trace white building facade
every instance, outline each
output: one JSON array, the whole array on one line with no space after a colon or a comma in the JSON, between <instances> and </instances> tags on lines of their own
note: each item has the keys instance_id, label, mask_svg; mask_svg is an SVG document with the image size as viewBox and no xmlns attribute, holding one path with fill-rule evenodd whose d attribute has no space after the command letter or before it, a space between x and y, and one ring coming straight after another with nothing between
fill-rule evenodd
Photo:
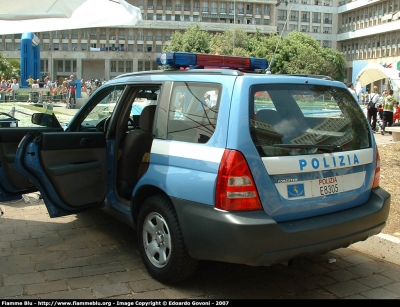
<instances>
[{"instance_id":1,"label":"white building facade","mask_svg":"<svg viewBox=\"0 0 400 307\"><path fill-rule=\"evenodd\" d=\"M345 54L347 71L347 79L354 81L359 72L368 64L379 64L385 67L391 67L396 69L400 69L400 23L399 0L360 0L348 3L340 2L338 9L338 21L337 48ZM388 88L387 79L376 82L370 86L369 90L376 84L380 90Z\"/></svg>"}]
</instances>

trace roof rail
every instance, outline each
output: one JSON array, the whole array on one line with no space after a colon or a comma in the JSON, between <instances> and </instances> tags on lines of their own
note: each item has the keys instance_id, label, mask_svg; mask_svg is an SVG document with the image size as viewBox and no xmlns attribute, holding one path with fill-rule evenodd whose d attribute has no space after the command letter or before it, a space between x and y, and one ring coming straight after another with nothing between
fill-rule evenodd
<instances>
[{"instance_id":1,"label":"roof rail","mask_svg":"<svg viewBox=\"0 0 400 307\"><path fill-rule=\"evenodd\" d=\"M284 75L299 77L307 77L319 79L323 79L328 80L335 81L334 79L330 77L325 75L309 74L286 74Z\"/></svg>"}]
</instances>

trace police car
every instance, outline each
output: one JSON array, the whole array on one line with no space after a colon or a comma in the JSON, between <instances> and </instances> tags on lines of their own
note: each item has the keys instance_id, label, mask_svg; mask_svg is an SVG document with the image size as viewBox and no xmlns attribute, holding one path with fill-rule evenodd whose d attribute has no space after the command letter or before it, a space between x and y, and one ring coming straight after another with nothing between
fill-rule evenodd
<instances>
[{"instance_id":1,"label":"police car","mask_svg":"<svg viewBox=\"0 0 400 307\"><path fill-rule=\"evenodd\" d=\"M160 54L158 58L159 65L165 65L170 69L124 74L106 83L93 94L64 129L59 125L55 114L34 114L31 121L39 127L18 132L11 128L1 129L1 194L4 199L39 189L51 217L58 217L94 208L102 208L136 229L139 252L149 273L159 281L171 283L185 280L195 273L199 260L210 260L258 266L266 266L287 262L300 255L325 253L366 239L381 232L385 225L390 210L390 194L379 187L380 158L373 134L362 110L344 84L323 76L265 74L268 61L261 59L196 54L176 52Z\"/></svg>"}]
</instances>

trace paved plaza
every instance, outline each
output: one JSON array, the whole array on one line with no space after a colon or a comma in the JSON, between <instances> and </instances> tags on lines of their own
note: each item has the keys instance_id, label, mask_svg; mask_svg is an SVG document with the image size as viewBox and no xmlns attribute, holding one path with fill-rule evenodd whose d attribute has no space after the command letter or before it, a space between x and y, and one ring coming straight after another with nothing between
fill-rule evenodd
<instances>
[{"instance_id":1,"label":"paved plaza","mask_svg":"<svg viewBox=\"0 0 400 307\"><path fill-rule=\"evenodd\" d=\"M396 299L400 298L400 265L388 260L386 252L399 252L400 245L395 243L389 246L380 244L387 241L379 237L370 238L378 241L378 252L368 252L369 240L358 246L334 251L322 256L299 258L295 260L292 266L276 265L269 267L256 267L214 262L202 262L193 278L181 284L173 285L163 284L153 279L146 271L138 253L135 232L129 227L100 210L95 210L66 217L50 219L42 200L37 199L37 194L28 194L27 202L20 200L0 203L3 214L0 219L0 298L5 299L194 299L273 299L277 298L328 299L349 298Z\"/></svg>"}]
</instances>

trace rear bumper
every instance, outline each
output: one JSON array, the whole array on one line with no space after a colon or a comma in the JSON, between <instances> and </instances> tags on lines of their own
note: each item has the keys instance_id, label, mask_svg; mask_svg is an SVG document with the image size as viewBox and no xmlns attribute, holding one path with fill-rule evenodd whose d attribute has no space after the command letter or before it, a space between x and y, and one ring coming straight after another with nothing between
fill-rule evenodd
<instances>
[{"instance_id":1,"label":"rear bumper","mask_svg":"<svg viewBox=\"0 0 400 307\"><path fill-rule=\"evenodd\" d=\"M372 192L368 202L357 207L321 216L281 223L276 222L262 211L233 213L216 210L212 207L196 203L191 203L178 199L173 200L180 222L186 246L192 257L202 260L212 260L258 266L262 265L266 266L287 261L301 254L322 254L339 248L346 247L353 243L365 240L369 237L378 234L385 227L390 207L390 194L381 188L376 188Z\"/></svg>"}]
</instances>

